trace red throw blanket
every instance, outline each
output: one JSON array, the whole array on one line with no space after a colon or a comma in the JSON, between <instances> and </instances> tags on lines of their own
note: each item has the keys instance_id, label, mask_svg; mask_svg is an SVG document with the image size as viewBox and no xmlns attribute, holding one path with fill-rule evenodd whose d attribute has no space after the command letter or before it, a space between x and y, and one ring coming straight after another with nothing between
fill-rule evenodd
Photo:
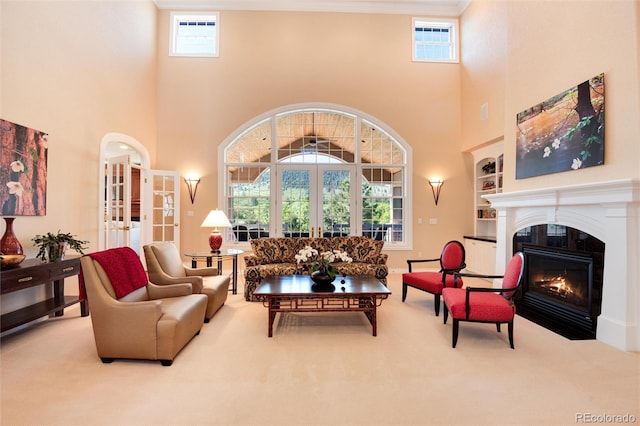
<instances>
[{"instance_id":1,"label":"red throw blanket","mask_svg":"<svg viewBox=\"0 0 640 426\"><path fill-rule=\"evenodd\" d=\"M136 252L129 247L121 247L87 254L93 259L102 267L110 280L116 295L118 299L125 296L135 290L148 285L148 277ZM84 279L81 270L80 277L80 300L86 300L86 292L84 284Z\"/></svg>"}]
</instances>

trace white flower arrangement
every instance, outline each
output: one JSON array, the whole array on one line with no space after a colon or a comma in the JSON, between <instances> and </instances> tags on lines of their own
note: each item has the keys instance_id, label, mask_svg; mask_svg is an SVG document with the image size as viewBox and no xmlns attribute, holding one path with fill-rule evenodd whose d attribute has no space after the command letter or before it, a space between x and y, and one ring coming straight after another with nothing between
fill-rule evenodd
<instances>
[{"instance_id":1,"label":"white flower arrangement","mask_svg":"<svg viewBox=\"0 0 640 426\"><path fill-rule=\"evenodd\" d=\"M307 263L311 262L311 272L320 271L326 273L332 277L336 277L337 271L333 264L337 261L350 263L354 260L346 254L348 253L336 250L321 252L310 246L306 246L295 255L296 263Z\"/></svg>"}]
</instances>

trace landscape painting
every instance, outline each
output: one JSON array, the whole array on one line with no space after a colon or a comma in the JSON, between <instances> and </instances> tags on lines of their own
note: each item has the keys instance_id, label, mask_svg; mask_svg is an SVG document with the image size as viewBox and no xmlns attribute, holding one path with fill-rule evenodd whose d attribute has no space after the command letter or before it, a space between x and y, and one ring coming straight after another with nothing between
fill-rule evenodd
<instances>
[{"instance_id":1,"label":"landscape painting","mask_svg":"<svg viewBox=\"0 0 640 426\"><path fill-rule=\"evenodd\" d=\"M0 204L2 216L42 216L46 214L47 160L48 150L47 133L29 128L0 119Z\"/></svg>"},{"instance_id":2,"label":"landscape painting","mask_svg":"<svg viewBox=\"0 0 640 426\"><path fill-rule=\"evenodd\" d=\"M516 179L561 172L578 170L604 164L604 74L602 73L571 88L547 100L517 114L516 157Z\"/></svg>"}]
</instances>

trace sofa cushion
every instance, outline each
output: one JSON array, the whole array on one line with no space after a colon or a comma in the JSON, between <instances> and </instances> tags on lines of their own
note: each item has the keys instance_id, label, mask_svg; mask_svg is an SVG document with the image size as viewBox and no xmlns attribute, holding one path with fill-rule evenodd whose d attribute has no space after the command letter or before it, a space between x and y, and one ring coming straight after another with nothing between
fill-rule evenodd
<instances>
[{"instance_id":1,"label":"sofa cushion","mask_svg":"<svg viewBox=\"0 0 640 426\"><path fill-rule=\"evenodd\" d=\"M298 251L299 244L297 239L285 238L259 238L250 240L253 252L260 260L261 264L270 263L280 263L284 262L289 263L296 263L295 256Z\"/></svg>"},{"instance_id":2,"label":"sofa cushion","mask_svg":"<svg viewBox=\"0 0 640 426\"><path fill-rule=\"evenodd\" d=\"M352 258L354 262L371 263L376 263L384 245L384 241L373 240L369 238L361 236L351 236L347 237L340 237L334 238L333 248L347 253Z\"/></svg>"}]
</instances>

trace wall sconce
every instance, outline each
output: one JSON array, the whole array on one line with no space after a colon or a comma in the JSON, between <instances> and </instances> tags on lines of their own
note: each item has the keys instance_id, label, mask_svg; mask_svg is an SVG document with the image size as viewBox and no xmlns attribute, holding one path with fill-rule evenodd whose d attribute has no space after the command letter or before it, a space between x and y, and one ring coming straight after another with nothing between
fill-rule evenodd
<instances>
[{"instance_id":1,"label":"wall sconce","mask_svg":"<svg viewBox=\"0 0 640 426\"><path fill-rule=\"evenodd\" d=\"M200 179L199 178L189 177L185 177L184 180L186 182L189 192L191 203L193 204L195 199L197 188L200 181Z\"/></svg>"},{"instance_id":2,"label":"wall sconce","mask_svg":"<svg viewBox=\"0 0 640 426\"><path fill-rule=\"evenodd\" d=\"M430 178L428 182L431 187L434 198L435 204L436 206L438 203L441 188L444 182L442 178Z\"/></svg>"}]
</instances>

